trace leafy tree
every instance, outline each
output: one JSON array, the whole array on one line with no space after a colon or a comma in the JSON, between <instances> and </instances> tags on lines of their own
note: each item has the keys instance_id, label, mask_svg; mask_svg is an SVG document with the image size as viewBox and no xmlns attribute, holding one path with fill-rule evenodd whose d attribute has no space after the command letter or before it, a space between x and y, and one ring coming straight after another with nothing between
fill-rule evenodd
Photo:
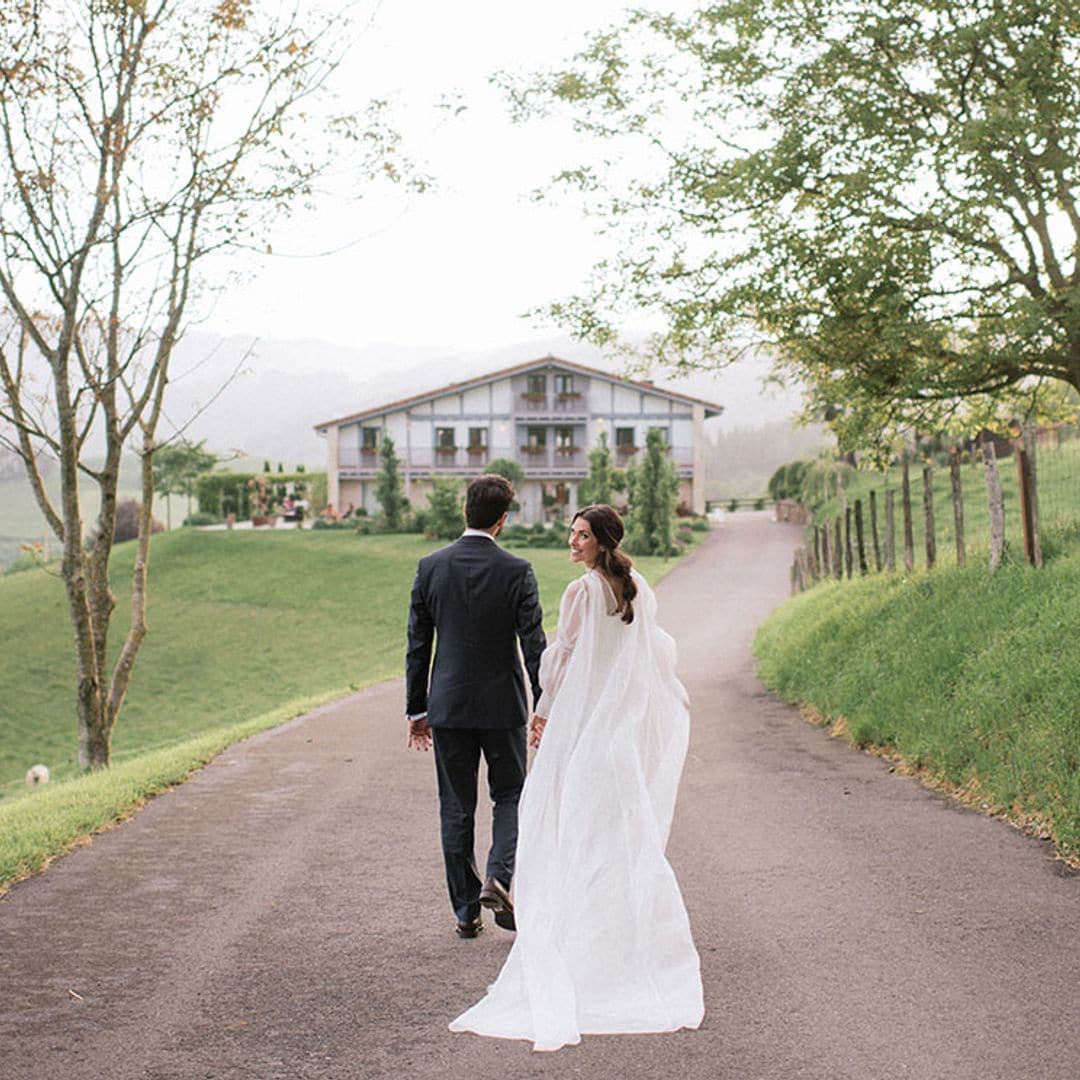
<instances>
[{"instance_id":1,"label":"leafy tree","mask_svg":"<svg viewBox=\"0 0 1080 1080\"><path fill-rule=\"evenodd\" d=\"M312 195L319 175L351 156L366 176L394 174L395 140L376 109L366 117L337 116L320 123L316 95L336 66L348 40L339 12L229 0L40 0L4 5L0 21L0 421L12 435L0 438L20 455L45 520L62 545L61 569L73 631L80 763L87 768L109 764L112 733L144 638L154 459L173 349L185 329L192 299L222 285L222 267L212 276L207 261L226 250L267 249L268 229L279 214ZM109 576L121 455L126 447L142 456L139 534L131 586L130 622L120 649L108 649L115 600ZM78 481L81 473L98 484L100 509L88 551ZM59 499L50 494L42 479L42 461L58 461Z\"/></svg>"},{"instance_id":2,"label":"leafy tree","mask_svg":"<svg viewBox=\"0 0 1080 1080\"><path fill-rule=\"evenodd\" d=\"M452 540L458 537L464 528L463 511L459 483L447 477L435 477L433 491L428 496L430 512L427 524L429 533L432 537Z\"/></svg>"},{"instance_id":3,"label":"leafy tree","mask_svg":"<svg viewBox=\"0 0 1080 1080\"><path fill-rule=\"evenodd\" d=\"M631 469L630 520L627 548L631 554L667 556L672 553L672 525L678 490L677 474L668 454L663 433L656 428L648 432L643 460Z\"/></svg>"},{"instance_id":4,"label":"leafy tree","mask_svg":"<svg viewBox=\"0 0 1080 1080\"><path fill-rule=\"evenodd\" d=\"M947 4L934 0L829 0L807 5L781 0L732 0L705 4L687 18L636 12L622 28L594 36L568 69L510 88L521 115L566 108L579 129L638 153L634 172L614 165L619 155L609 146L602 165L568 171L560 178L583 192L618 240L618 256L600 265L588 291L553 306L555 317L581 335L610 345L623 312L651 309L662 314L666 329L647 346L655 357L679 364L732 361L745 349L766 348L808 385L811 410L828 416L844 447L880 443L883 431L910 424L930 431L954 417L975 425L995 411L1047 409L1065 386L1080 387L1080 26L1072 0Z\"/></svg>"},{"instance_id":5,"label":"leafy tree","mask_svg":"<svg viewBox=\"0 0 1080 1080\"><path fill-rule=\"evenodd\" d=\"M597 443L588 453L590 470L589 477L580 484L578 493L580 505L601 504L611 504L613 491L615 487L611 462L611 456L607 432L601 432Z\"/></svg>"},{"instance_id":6,"label":"leafy tree","mask_svg":"<svg viewBox=\"0 0 1080 1080\"><path fill-rule=\"evenodd\" d=\"M376 484L376 498L382 508L386 530L395 532L402 528L403 515L408 505L404 494L400 472L400 462L395 452L393 440L388 436L384 436L380 450L381 467Z\"/></svg>"},{"instance_id":7,"label":"leafy tree","mask_svg":"<svg viewBox=\"0 0 1080 1080\"><path fill-rule=\"evenodd\" d=\"M516 490L525 482L525 472L519 463L511 459L505 458L500 458L492 461L488 464L485 471L491 474L499 475L509 480Z\"/></svg>"},{"instance_id":8,"label":"leafy tree","mask_svg":"<svg viewBox=\"0 0 1080 1080\"><path fill-rule=\"evenodd\" d=\"M155 492L166 496L166 526L171 529L171 494L186 495L189 516L192 510L191 503L199 477L212 471L218 463L218 456L204 448L205 439L194 445L183 441L165 444L155 447L152 458L153 480Z\"/></svg>"}]
</instances>

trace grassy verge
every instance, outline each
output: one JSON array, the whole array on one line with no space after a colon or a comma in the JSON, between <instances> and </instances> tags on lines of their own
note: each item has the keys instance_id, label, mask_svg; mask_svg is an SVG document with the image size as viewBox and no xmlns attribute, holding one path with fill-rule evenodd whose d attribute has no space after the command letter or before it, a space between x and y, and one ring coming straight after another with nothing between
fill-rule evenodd
<instances>
[{"instance_id":1,"label":"grassy verge","mask_svg":"<svg viewBox=\"0 0 1080 1080\"><path fill-rule=\"evenodd\" d=\"M151 562L150 632L138 662L132 687L114 736L114 766L105 773L81 775L77 765L70 637L62 585L57 578L39 570L0 579L5 661L0 668L0 885L33 872L86 835L130 815L146 798L177 783L230 744L351 690L402 675L408 598L417 559L438 545L416 536L359 536L333 532L200 532L182 530L155 538ZM554 628L561 591L580 571L561 549L524 551L536 570L548 630ZM123 590L133 553L118 548L113 582L120 599L114 623L121 635L128 615ZM39 762L49 766L54 782L29 792L22 783L26 769ZM639 570L653 582L676 560L637 559Z\"/></svg>"},{"instance_id":2,"label":"grassy verge","mask_svg":"<svg viewBox=\"0 0 1080 1080\"><path fill-rule=\"evenodd\" d=\"M1074 861L1080 856L1080 584L1080 545L1074 544L1041 570L1010 564L991 577L982 566L944 568L910 577L884 575L821 585L788 601L760 627L755 643L763 681L787 700L805 705L857 745L898 755L912 770L986 812L998 814L1053 839L1060 852Z\"/></svg>"}]
</instances>

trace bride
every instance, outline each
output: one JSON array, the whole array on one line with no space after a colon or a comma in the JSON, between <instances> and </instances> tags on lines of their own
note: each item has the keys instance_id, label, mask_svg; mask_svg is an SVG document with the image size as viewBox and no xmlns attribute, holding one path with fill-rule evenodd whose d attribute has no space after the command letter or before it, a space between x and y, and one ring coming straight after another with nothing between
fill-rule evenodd
<instances>
[{"instance_id":1,"label":"bride","mask_svg":"<svg viewBox=\"0 0 1080 1080\"><path fill-rule=\"evenodd\" d=\"M530 743L540 747L521 796L514 895L517 935L504 966L484 998L450 1024L450 1030L532 1041L537 1051L578 1043L582 1033L645 1033L698 1027L704 1014L699 962L677 881L664 854L688 740L689 719L686 693L675 674L675 643L657 624L655 595L619 547L624 524L611 506L584 507L573 519L570 534L571 560L589 568L563 593L556 639L543 655L539 677L543 692L532 719Z\"/></svg>"}]
</instances>

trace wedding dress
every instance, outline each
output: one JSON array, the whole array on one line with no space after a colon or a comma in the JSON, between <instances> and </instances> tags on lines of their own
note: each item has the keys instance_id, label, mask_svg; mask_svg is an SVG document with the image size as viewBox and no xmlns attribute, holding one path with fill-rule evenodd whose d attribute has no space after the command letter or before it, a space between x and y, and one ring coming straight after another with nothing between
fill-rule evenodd
<instances>
[{"instance_id":1,"label":"wedding dress","mask_svg":"<svg viewBox=\"0 0 1080 1080\"><path fill-rule=\"evenodd\" d=\"M450 1024L450 1030L533 1041L535 1050L551 1050L580 1041L581 1034L662 1032L699 1026L703 1012L699 961L679 887L665 853L689 732L688 701L675 672L675 642L656 624L656 596L636 570L635 619L627 625L614 613L616 600L603 576L593 569L569 585L561 601L558 634L542 657L540 679L544 692L536 711L549 719L521 797L514 895L517 934L507 960L485 997Z\"/></svg>"}]
</instances>

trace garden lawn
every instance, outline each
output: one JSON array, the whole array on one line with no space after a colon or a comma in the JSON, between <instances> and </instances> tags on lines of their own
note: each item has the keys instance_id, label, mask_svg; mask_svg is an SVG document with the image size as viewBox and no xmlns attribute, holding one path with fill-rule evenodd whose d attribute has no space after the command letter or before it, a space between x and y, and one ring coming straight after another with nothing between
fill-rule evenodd
<instances>
[{"instance_id":1,"label":"garden lawn","mask_svg":"<svg viewBox=\"0 0 1080 1080\"><path fill-rule=\"evenodd\" d=\"M761 627L754 642L763 681L787 700L812 706L826 721L844 720L841 729L858 745L884 747L972 804L1048 833L1068 856L1080 857L1080 544L1072 540L1041 571L1013 563L990 575L983 564L912 575L879 575L816 586L784 603Z\"/></svg>"},{"instance_id":2,"label":"garden lawn","mask_svg":"<svg viewBox=\"0 0 1080 1080\"><path fill-rule=\"evenodd\" d=\"M269 714L288 713L354 689L403 674L408 597L418 558L439 546L416 535L367 536L331 530L203 531L184 529L154 537L150 562L149 632L135 667L132 685L113 737L114 762L119 764L151 751L178 746L195 737ZM0 638L4 646L0 675L0 804L24 791L23 778L30 765L46 763L56 781L78 774L71 634L62 582L52 573L36 570L0 578ZM524 551L536 569L548 630L554 628L561 591L581 570L569 562L565 549ZM118 600L111 646L115 656L129 621L128 589L134 544L116 548L112 581ZM655 580L673 561L640 558L636 563L648 579Z\"/></svg>"}]
</instances>

